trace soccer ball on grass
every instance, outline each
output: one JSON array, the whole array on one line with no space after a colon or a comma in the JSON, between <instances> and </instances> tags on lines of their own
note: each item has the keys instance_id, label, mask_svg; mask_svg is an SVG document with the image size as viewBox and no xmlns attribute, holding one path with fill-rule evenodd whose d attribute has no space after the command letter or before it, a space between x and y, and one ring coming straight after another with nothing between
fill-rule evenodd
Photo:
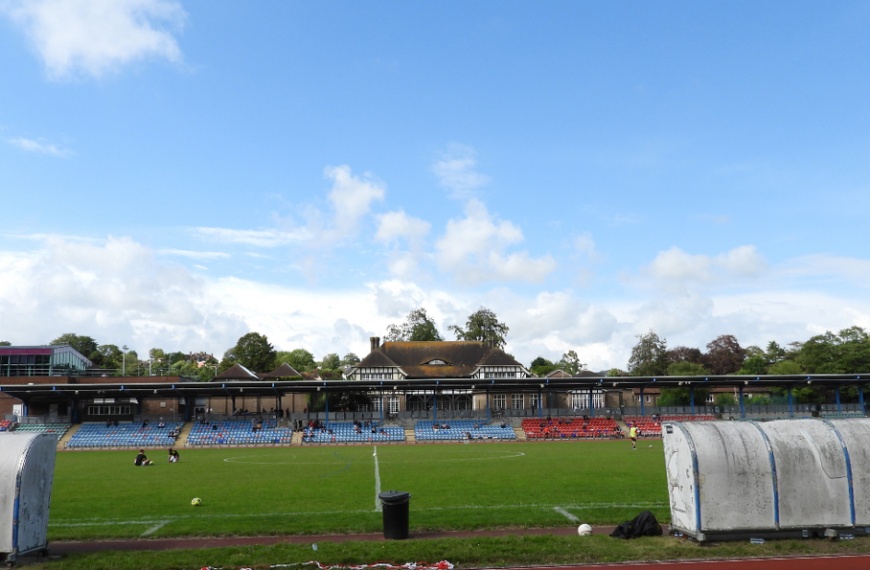
<instances>
[{"instance_id":1,"label":"soccer ball on grass","mask_svg":"<svg viewBox=\"0 0 870 570\"><path fill-rule=\"evenodd\" d=\"M577 529L578 535L583 536L588 536L592 534L592 527L588 524L584 523L584 524L579 525Z\"/></svg>"},{"instance_id":2,"label":"soccer ball on grass","mask_svg":"<svg viewBox=\"0 0 870 570\"><path fill-rule=\"evenodd\" d=\"M198 498L193 498L191 501L191 505L194 506L201 506L202 504L202 499Z\"/></svg>"}]
</instances>

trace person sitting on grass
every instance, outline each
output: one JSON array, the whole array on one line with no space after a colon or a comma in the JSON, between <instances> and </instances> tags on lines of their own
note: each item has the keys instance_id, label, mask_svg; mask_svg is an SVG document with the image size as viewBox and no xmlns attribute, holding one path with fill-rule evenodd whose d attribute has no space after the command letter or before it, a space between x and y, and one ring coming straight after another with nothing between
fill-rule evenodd
<instances>
[{"instance_id":1,"label":"person sitting on grass","mask_svg":"<svg viewBox=\"0 0 870 570\"><path fill-rule=\"evenodd\" d=\"M175 463L179 461L179 453L173 448L169 448L168 453L168 461L171 463Z\"/></svg>"},{"instance_id":2,"label":"person sitting on grass","mask_svg":"<svg viewBox=\"0 0 870 570\"><path fill-rule=\"evenodd\" d=\"M134 466L147 466L152 465L152 461L148 459L144 452L144 449L140 449L134 461Z\"/></svg>"}]
</instances>

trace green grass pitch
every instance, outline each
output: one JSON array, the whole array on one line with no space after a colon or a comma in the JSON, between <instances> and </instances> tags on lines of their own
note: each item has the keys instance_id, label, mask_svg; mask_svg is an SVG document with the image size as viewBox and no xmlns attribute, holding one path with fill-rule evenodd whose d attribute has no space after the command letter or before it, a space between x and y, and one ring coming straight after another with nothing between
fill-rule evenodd
<instances>
[{"instance_id":1,"label":"green grass pitch","mask_svg":"<svg viewBox=\"0 0 870 570\"><path fill-rule=\"evenodd\" d=\"M635 452L628 441L595 441L257 448L182 449L180 463L168 464L165 451L149 450L154 466L139 468L133 466L134 451L60 452L57 457L48 530L49 540L147 537L308 534L380 532L383 527L377 492L392 490L410 492L409 521L410 531L575 526L581 522L612 525L632 518L642 510L651 510L662 523L669 518L665 470L661 440L640 442ZM194 496L204 500L200 507L190 505Z\"/></svg>"}]
</instances>

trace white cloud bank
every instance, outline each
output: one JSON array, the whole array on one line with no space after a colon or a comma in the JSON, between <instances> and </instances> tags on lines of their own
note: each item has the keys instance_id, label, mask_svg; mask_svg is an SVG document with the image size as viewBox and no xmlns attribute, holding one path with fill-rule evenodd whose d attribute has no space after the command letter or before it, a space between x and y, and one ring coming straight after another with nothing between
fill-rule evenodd
<instances>
[{"instance_id":1,"label":"white cloud bank","mask_svg":"<svg viewBox=\"0 0 870 570\"><path fill-rule=\"evenodd\" d=\"M330 352L366 354L370 336L383 336L389 324L400 322L413 308L424 307L446 337L449 324L464 324L465 318L482 305L492 309L510 328L508 350L526 364L539 355L556 360L567 350L574 350L591 369L625 368L637 335L654 329L672 346L684 345L702 348L720 334L734 334L744 346L775 340L781 343L807 339L813 334L854 325L870 328L870 305L865 294L849 296L790 289L785 283L778 289L663 296L641 301L615 301L585 298L572 290L544 290L526 296L500 287L480 294L434 288L422 281L398 280L345 284L343 288L309 288L261 283L251 279L203 276L182 265L166 261L160 254L129 238L110 237L101 243L42 235L37 248L22 252L0 251L0 312L3 316L0 338L16 344L44 344L67 332L91 336L101 344L129 345L144 355L151 348L186 351L205 350L220 356L248 331L262 332L279 349L307 348L319 358ZM828 274L829 279L867 279L867 267L861 274Z\"/></svg>"},{"instance_id":2,"label":"white cloud bank","mask_svg":"<svg viewBox=\"0 0 870 570\"><path fill-rule=\"evenodd\" d=\"M186 14L178 2L171 0L6 0L0 3L0 14L4 14L22 29L33 48L42 60L51 79L63 79L84 75L98 78L132 62L148 58L160 58L175 62L181 62L182 54L175 36L184 26Z\"/></svg>"}]
</instances>

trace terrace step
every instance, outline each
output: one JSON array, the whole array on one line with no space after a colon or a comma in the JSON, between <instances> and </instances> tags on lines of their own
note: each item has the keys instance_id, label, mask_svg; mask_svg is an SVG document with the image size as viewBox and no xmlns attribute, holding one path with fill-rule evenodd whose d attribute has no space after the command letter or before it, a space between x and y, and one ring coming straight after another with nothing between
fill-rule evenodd
<instances>
[{"instance_id":1,"label":"terrace step","mask_svg":"<svg viewBox=\"0 0 870 570\"><path fill-rule=\"evenodd\" d=\"M525 431L520 427L514 426L513 429L516 435L516 439L519 441L526 441L527 439Z\"/></svg>"},{"instance_id":2,"label":"terrace step","mask_svg":"<svg viewBox=\"0 0 870 570\"><path fill-rule=\"evenodd\" d=\"M404 428L406 444L407 443L416 443L416 439L415 432L413 428Z\"/></svg>"},{"instance_id":3,"label":"terrace step","mask_svg":"<svg viewBox=\"0 0 870 570\"><path fill-rule=\"evenodd\" d=\"M75 433L81 426L81 424L73 424L66 432L62 438L58 441L57 448L58 451L62 451L65 447L66 443L72 438Z\"/></svg>"}]
</instances>

